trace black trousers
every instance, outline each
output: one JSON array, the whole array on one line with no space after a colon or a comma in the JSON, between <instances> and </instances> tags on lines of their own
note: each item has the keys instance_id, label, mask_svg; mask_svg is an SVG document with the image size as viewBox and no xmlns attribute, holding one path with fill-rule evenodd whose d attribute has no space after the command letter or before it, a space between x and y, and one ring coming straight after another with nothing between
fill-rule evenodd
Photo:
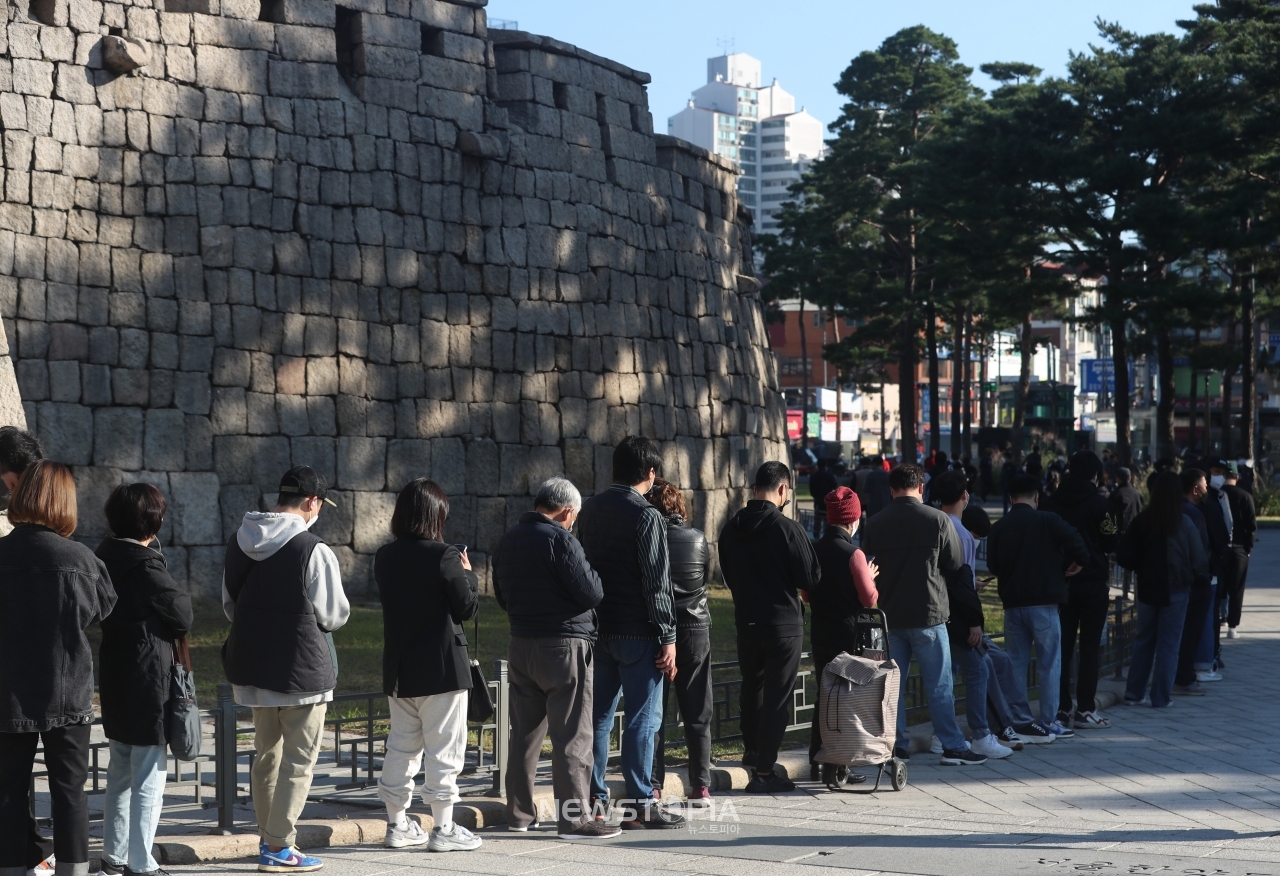
<instances>
[{"instance_id":1,"label":"black trousers","mask_svg":"<svg viewBox=\"0 0 1280 876\"><path fill-rule=\"evenodd\" d=\"M1079 642L1079 664L1076 682L1076 698L1075 709L1081 712L1090 712L1096 710L1096 697L1101 661L1101 637L1107 618L1110 603L1104 600L1079 603L1070 601L1059 606L1061 630L1062 663L1058 711L1070 713L1073 707L1070 689L1073 656L1078 638Z\"/></svg>"},{"instance_id":2,"label":"black trousers","mask_svg":"<svg viewBox=\"0 0 1280 876\"><path fill-rule=\"evenodd\" d=\"M59 864L88 863L88 812L85 788L88 772L90 725L80 724L38 733L0 733L0 869L21 867L31 869L55 852ZM37 747L41 740L44 745L44 758L48 773L54 831L52 842L40 835L30 808L29 793Z\"/></svg>"},{"instance_id":3,"label":"black trousers","mask_svg":"<svg viewBox=\"0 0 1280 876\"><path fill-rule=\"evenodd\" d=\"M1225 572L1220 580L1225 579L1227 597L1229 604L1226 621L1229 627L1237 627L1241 621L1244 593L1249 563L1249 554L1243 546L1232 545L1226 555Z\"/></svg>"},{"instance_id":4,"label":"black trousers","mask_svg":"<svg viewBox=\"0 0 1280 876\"><path fill-rule=\"evenodd\" d=\"M713 692L710 665L710 629L677 627L676 648L677 673L674 683L663 679L664 714L673 688L688 751L688 776L691 789L710 786ZM655 747L652 782L655 788L662 788L665 778L664 746L666 721L665 717L658 730Z\"/></svg>"},{"instance_id":5,"label":"black trousers","mask_svg":"<svg viewBox=\"0 0 1280 876\"><path fill-rule=\"evenodd\" d=\"M821 748L822 742L819 716L821 715L821 680L824 669L841 652L828 649L821 649L815 644L813 648L814 673L819 682L815 695L815 702L810 736L809 759L811 764L819 763L817 755Z\"/></svg>"},{"instance_id":6,"label":"black trousers","mask_svg":"<svg viewBox=\"0 0 1280 876\"><path fill-rule=\"evenodd\" d=\"M1212 607L1212 588L1207 586L1194 586L1190 589L1188 604L1179 649L1177 668L1174 683L1180 686L1189 686L1197 680L1194 666L1196 653L1205 628L1206 618Z\"/></svg>"},{"instance_id":7,"label":"black trousers","mask_svg":"<svg viewBox=\"0 0 1280 876\"><path fill-rule=\"evenodd\" d=\"M769 632L740 632L736 641L742 678L741 689L740 724L745 750L757 752L756 771L763 774L772 771L789 720L802 647L802 636L779 637Z\"/></svg>"}]
</instances>

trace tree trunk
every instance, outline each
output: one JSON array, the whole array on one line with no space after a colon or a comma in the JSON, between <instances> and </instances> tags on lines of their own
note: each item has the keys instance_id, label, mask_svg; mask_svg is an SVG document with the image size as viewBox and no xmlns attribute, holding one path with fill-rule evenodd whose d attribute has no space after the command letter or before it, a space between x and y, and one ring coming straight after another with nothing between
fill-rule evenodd
<instances>
[{"instance_id":1,"label":"tree trunk","mask_svg":"<svg viewBox=\"0 0 1280 876\"><path fill-rule=\"evenodd\" d=\"M972 334L972 315L966 306L965 310L962 367L962 388L961 397L964 407L962 427L963 431L961 452L962 456L972 452L972 421L973 417L972 392L973 377L972 354L973 341Z\"/></svg>"},{"instance_id":2,"label":"tree trunk","mask_svg":"<svg viewBox=\"0 0 1280 876\"><path fill-rule=\"evenodd\" d=\"M840 447L837 458L841 458L843 454L842 444L843 440L843 388L840 371L837 366L835 383L836 395L836 414L835 441ZM840 338L833 305L828 310L828 319L831 324L835 343L840 343ZM825 326L824 328L824 340L825 338Z\"/></svg>"},{"instance_id":3,"label":"tree trunk","mask_svg":"<svg viewBox=\"0 0 1280 876\"><path fill-rule=\"evenodd\" d=\"M934 304L931 300L926 306L926 329L928 364L928 378L930 398L929 417L930 434L929 449L932 453L941 449L940 435L941 415L940 407L939 367L936 324L937 318Z\"/></svg>"},{"instance_id":4,"label":"tree trunk","mask_svg":"<svg viewBox=\"0 0 1280 876\"><path fill-rule=\"evenodd\" d=\"M1129 382L1126 325L1127 319L1122 314L1109 320L1112 338L1112 344L1114 408L1116 423L1116 455L1121 465L1128 466L1132 465L1131 400L1131 387ZM1109 304L1122 304L1123 300L1120 293L1116 293L1120 300Z\"/></svg>"},{"instance_id":5,"label":"tree trunk","mask_svg":"<svg viewBox=\"0 0 1280 876\"><path fill-rule=\"evenodd\" d=\"M1174 401L1175 387L1172 342L1168 329L1162 329L1157 332L1157 355L1159 370L1159 387L1157 407L1157 451L1160 458L1174 459L1177 455L1174 439ZM1117 371L1116 382L1119 388L1121 377ZM1117 419L1120 412L1119 395L1117 401ZM1127 379L1127 368L1124 377Z\"/></svg>"},{"instance_id":6,"label":"tree trunk","mask_svg":"<svg viewBox=\"0 0 1280 876\"><path fill-rule=\"evenodd\" d=\"M1209 387L1211 372L1207 371L1203 374L1204 386L1204 421L1201 444L1201 451L1204 456L1212 453L1211 407L1211 401Z\"/></svg>"},{"instance_id":7,"label":"tree trunk","mask_svg":"<svg viewBox=\"0 0 1280 876\"><path fill-rule=\"evenodd\" d=\"M1255 440L1256 434L1254 419L1256 415L1256 377L1255 372L1257 343L1255 338L1256 326L1255 280L1251 277L1247 283L1243 284L1241 362L1242 401L1240 454L1244 459L1255 460L1256 452Z\"/></svg>"},{"instance_id":8,"label":"tree trunk","mask_svg":"<svg viewBox=\"0 0 1280 876\"><path fill-rule=\"evenodd\" d=\"M1010 438L1012 459L1015 464L1020 463L1022 456L1023 433L1031 379L1032 362L1034 354L1034 345L1032 331L1032 314L1029 310L1024 316L1021 328L1020 353L1020 370L1018 386L1015 401L1013 424Z\"/></svg>"},{"instance_id":9,"label":"tree trunk","mask_svg":"<svg viewBox=\"0 0 1280 876\"><path fill-rule=\"evenodd\" d=\"M981 361L979 368L979 425L984 428L990 426L990 397L986 388L988 380L988 361L990 354L989 338L985 341L979 343L979 350Z\"/></svg>"},{"instance_id":10,"label":"tree trunk","mask_svg":"<svg viewBox=\"0 0 1280 876\"><path fill-rule=\"evenodd\" d=\"M803 374L802 393L802 413L801 446L807 448L809 444L808 412L809 412L810 371L805 322L805 300L801 294L799 301L798 323L802 352L802 370Z\"/></svg>"},{"instance_id":11,"label":"tree trunk","mask_svg":"<svg viewBox=\"0 0 1280 876\"><path fill-rule=\"evenodd\" d=\"M953 321L951 403L951 430L950 453L953 460L960 458L963 439L965 397L964 390L964 320L965 308L963 303L956 303Z\"/></svg>"},{"instance_id":12,"label":"tree trunk","mask_svg":"<svg viewBox=\"0 0 1280 876\"><path fill-rule=\"evenodd\" d=\"M1193 368L1191 372L1190 387L1190 399L1188 423L1188 448L1194 455L1196 443L1198 420L1198 374Z\"/></svg>"},{"instance_id":13,"label":"tree trunk","mask_svg":"<svg viewBox=\"0 0 1280 876\"><path fill-rule=\"evenodd\" d=\"M903 320L901 331L902 335L899 356L899 414L900 418L899 439L899 455L902 462L914 463L918 461L916 421L917 415L915 379L918 362L917 333L917 324L913 313Z\"/></svg>"},{"instance_id":14,"label":"tree trunk","mask_svg":"<svg viewBox=\"0 0 1280 876\"><path fill-rule=\"evenodd\" d=\"M1232 431L1230 425L1232 410L1232 394L1234 371L1234 367L1222 369L1222 403L1220 436L1221 434L1221 456L1231 458L1233 451ZM1230 328L1231 335L1235 332L1233 324Z\"/></svg>"}]
</instances>

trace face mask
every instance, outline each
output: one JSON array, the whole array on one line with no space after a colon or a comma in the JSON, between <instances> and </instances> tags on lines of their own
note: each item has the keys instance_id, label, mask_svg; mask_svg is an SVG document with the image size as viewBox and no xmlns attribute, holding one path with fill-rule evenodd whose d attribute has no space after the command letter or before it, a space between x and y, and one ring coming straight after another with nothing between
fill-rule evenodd
<instances>
[{"instance_id":1,"label":"face mask","mask_svg":"<svg viewBox=\"0 0 1280 876\"><path fill-rule=\"evenodd\" d=\"M306 529L311 529L318 520L318 514L305 522Z\"/></svg>"},{"instance_id":2,"label":"face mask","mask_svg":"<svg viewBox=\"0 0 1280 876\"><path fill-rule=\"evenodd\" d=\"M1225 483L1225 476L1221 475L1213 475L1210 479L1210 484L1213 488L1221 490Z\"/></svg>"}]
</instances>

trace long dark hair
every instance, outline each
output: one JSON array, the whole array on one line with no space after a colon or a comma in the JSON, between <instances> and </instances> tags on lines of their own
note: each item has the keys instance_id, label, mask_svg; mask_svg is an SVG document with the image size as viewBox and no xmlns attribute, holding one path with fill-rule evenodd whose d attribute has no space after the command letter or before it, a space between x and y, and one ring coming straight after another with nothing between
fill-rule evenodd
<instances>
[{"instance_id":1,"label":"long dark hair","mask_svg":"<svg viewBox=\"0 0 1280 876\"><path fill-rule=\"evenodd\" d=\"M390 523L391 532L396 537L408 537L442 542L445 525L451 506L446 495L436 483L426 478L419 478L412 481L402 489L398 496Z\"/></svg>"},{"instance_id":2,"label":"long dark hair","mask_svg":"<svg viewBox=\"0 0 1280 876\"><path fill-rule=\"evenodd\" d=\"M1166 539L1173 536L1181 525L1184 498L1180 479L1178 475L1171 471L1157 473L1150 483L1150 499L1142 514L1148 517L1147 524L1151 533L1158 538Z\"/></svg>"}]
</instances>

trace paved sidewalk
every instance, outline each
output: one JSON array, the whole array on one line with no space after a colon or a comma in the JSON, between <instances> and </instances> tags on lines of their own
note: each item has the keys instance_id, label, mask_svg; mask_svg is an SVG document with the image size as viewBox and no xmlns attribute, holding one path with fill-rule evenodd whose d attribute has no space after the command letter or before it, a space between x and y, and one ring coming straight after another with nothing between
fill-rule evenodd
<instances>
[{"instance_id":1,"label":"paved sidewalk","mask_svg":"<svg viewBox=\"0 0 1280 876\"><path fill-rule=\"evenodd\" d=\"M806 783L798 793L772 798L722 794L713 821L703 817L684 830L627 833L617 840L589 845L562 843L550 833L483 831L487 844L479 852L432 855L422 851L392 852L370 845L322 850L326 873L348 876L453 872L502 875L540 872L597 876L685 873L738 876L826 876L830 867L849 873L941 874L1095 873L1110 874L1153 873L1280 876L1280 753L1275 728L1280 727L1280 531L1263 531L1253 556L1241 639L1224 642L1225 678L1201 698L1178 698L1171 709L1111 708L1112 730L1079 733L1075 739L1027 749L1006 760L972 768L941 767L927 754L911 758L908 789L872 794L832 793ZM176 875L253 871L247 862L167 868Z\"/></svg>"}]
</instances>

